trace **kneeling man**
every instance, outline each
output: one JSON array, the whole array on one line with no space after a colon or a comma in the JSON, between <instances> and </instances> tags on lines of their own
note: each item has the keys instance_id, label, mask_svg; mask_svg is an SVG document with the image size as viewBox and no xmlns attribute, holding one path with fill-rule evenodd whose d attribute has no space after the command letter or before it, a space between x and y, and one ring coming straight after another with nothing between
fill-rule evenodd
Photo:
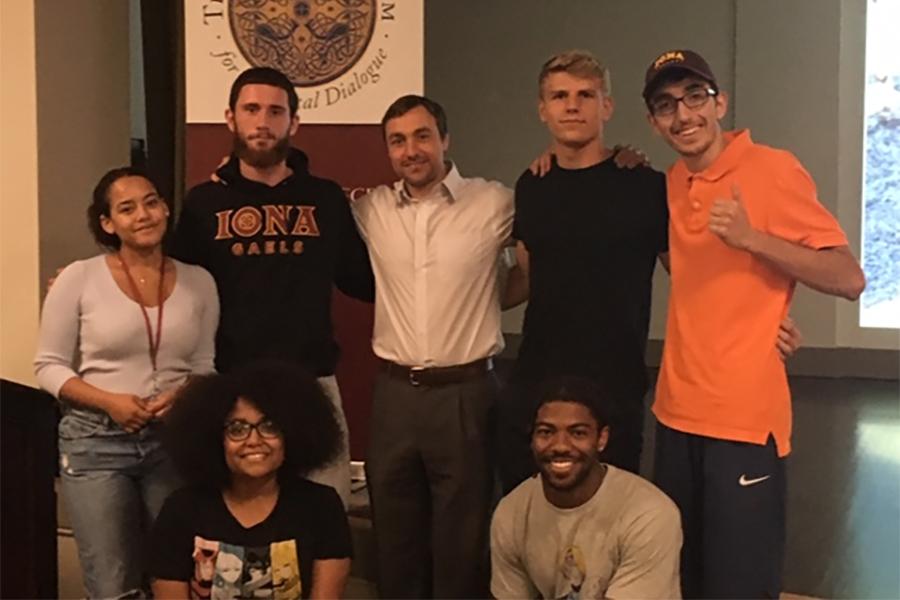
<instances>
[{"instance_id":1,"label":"kneeling man","mask_svg":"<svg viewBox=\"0 0 900 600\"><path fill-rule=\"evenodd\" d=\"M594 381L566 376L549 384L541 395L534 421L531 446L540 473L522 483L501 501L493 517L491 532L492 577L491 590L494 598L680 598L679 561L682 538L679 512L671 500L651 483L631 473L600 462L598 456L609 440L608 417L613 399L607 397Z\"/></svg>"}]
</instances>

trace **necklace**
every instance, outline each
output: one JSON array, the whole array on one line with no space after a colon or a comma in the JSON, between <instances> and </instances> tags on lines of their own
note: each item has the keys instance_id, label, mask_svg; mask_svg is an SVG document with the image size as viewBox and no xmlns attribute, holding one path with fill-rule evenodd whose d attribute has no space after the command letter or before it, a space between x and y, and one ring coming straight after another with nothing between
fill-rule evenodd
<instances>
[{"instance_id":1,"label":"necklace","mask_svg":"<svg viewBox=\"0 0 900 600\"><path fill-rule=\"evenodd\" d=\"M156 378L157 364L157 357L161 341L161 333L163 317L164 301L164 283L165 255L162 255L159 270L158 303L158 310L155 340L147 309L142 296L131 274L127 263L121 258L121 254L116 255L129 283L143 316L148 339L149 349L149 355L154 374L154 382ZM146 281L141 277L141 284Z\"/></svg>"}]
</instances>

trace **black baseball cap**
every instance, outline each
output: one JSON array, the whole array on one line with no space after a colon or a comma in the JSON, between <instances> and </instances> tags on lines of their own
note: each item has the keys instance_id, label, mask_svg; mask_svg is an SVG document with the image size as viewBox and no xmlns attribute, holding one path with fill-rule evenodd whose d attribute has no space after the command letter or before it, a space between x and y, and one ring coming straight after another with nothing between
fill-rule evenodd
<instances>
[{"instance_id":1,"label":"black baseball cap","mask_svg":"<svg viewBox=\"0 0 900 600\"><path fill-rule=\"evenodd\" d=\"M709 65L704 58L694 51L685 49L679 49L662 52L650 65L646 71L644 88L642 93L644 100L648 101L650 96L655 90L662 75L674 69L680 69L694 74L708 81L714 88L719 89L715 77Z\"/></svg>"}]
</instances>

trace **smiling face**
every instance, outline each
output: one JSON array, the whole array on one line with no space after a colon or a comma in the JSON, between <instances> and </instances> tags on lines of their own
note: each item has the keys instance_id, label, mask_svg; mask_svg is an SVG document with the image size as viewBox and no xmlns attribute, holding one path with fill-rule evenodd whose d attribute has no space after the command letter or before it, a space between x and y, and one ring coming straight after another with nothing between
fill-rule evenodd
<instances>
[{"instance_id":1,"label":"smiling face","mask_svg":"<svg viewBox=\"0 0 900 600\"><path fill-rule=\"evenodd\" d=\"M116 235L124 246L136 249L145 249L152 248L160 244L166 231L169 212L168 208L151 182L140 176L124 176L111 183L107 193L107 199L109 206L109 216L100 216L100 225L106 233Z\"/></svg>"},{"instance_id":2,"label":"smiling face","mask_svg":"<svg viewBox=\"0 0 900 600\"><path fill-rule=\"evenodd\" d=\"M665 85L655 91L650 99L651 106L661 98L677 99L674 112L670 114L658 114L648 113L648 119L657 134L683 157L690 171L700 171L710 165L724 148L725 144L719 120L723 118L727 111L727 95L723 92L710 96L699 106L691 109L682 99L710 87L709 83L697 77L688 77L679 81Z\"/></svg>"},{"instance_id":3,"label":"smiling face","mask_svg":"<svg viewBox=\"0 0 900 600\"><path fill-rule=\"evenodd\" d=\"M225 460L233 478L263 478L274 477L284 461L284 440L280 434L273 437L262 436L258 428L252 428L245 440L234 440L223 434ZM266 421L266 417L251 403L240 397L226 420L226 423L236 421L254 425L258 425Z\"/></svg>"},{"instance_id":4,"label":"smiling face","mask_svg":"<svg viewBox=\"0 0 900 600\"><path fill-rule=\"evenodd\" d=\"M416 106L402 115L389 119L384 126L385 137L390 161L394 171L403 181L410 193L426 192L443 179L446 174L444 155L449 145L449 135L441 137L436 118L423 106Z\"/></svg>"},{"instance_id":5,"label":"smiling face","mask_svg":"<svg viewBox=\"0 0 900 600\"><path fill-rule=\"evenodd\" d=\"M578 493L580 487L587 484L589 476L602 468L598 458L599 454L607 444L609 432L607 427L600 428L587 406L576 402L562 401L551 401L541 406L537 413L531 443L532 450L544 484L559 492Z\"/></svg>"},{"instance_id":6,"label":"smiling face","mask_svg":"<svg viewBox=\"0 0 900 600\"><path fill-rule=\"evenodd\" d=\"M603 92L603 81L597 77L581 77L565 72L552 72L544 79L541 85L539 107L539 116L546 125L557 143L577 148L583 147L595 141L602 142L604 125L611 118L613 111L613 100Z\"/></svg>"}]
</instances>

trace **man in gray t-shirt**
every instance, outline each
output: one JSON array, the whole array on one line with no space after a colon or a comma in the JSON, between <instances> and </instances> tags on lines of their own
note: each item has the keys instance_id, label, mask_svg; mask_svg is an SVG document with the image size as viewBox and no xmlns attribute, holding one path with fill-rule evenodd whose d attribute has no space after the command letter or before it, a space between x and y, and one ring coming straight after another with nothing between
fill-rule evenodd
<instances>
[{"instance_id":1,"label":"man in gray t-shirt","mask_svg":"<svg viewBox=\"0 0 900 600\"><path fill-rule=\"evenodd\" d=\"M595 383L581 378L565 377L551 383L542 394L535 417L531 445L540 473L522 483L501 501L493 517L491 530L492 596L501 600L509 598L583 599L592 598L680 598L679 563L682 536L679 512L672 501L645 479L598 461L598 456L609 440L608 401Z\"/></svg>"}]
</instances>

